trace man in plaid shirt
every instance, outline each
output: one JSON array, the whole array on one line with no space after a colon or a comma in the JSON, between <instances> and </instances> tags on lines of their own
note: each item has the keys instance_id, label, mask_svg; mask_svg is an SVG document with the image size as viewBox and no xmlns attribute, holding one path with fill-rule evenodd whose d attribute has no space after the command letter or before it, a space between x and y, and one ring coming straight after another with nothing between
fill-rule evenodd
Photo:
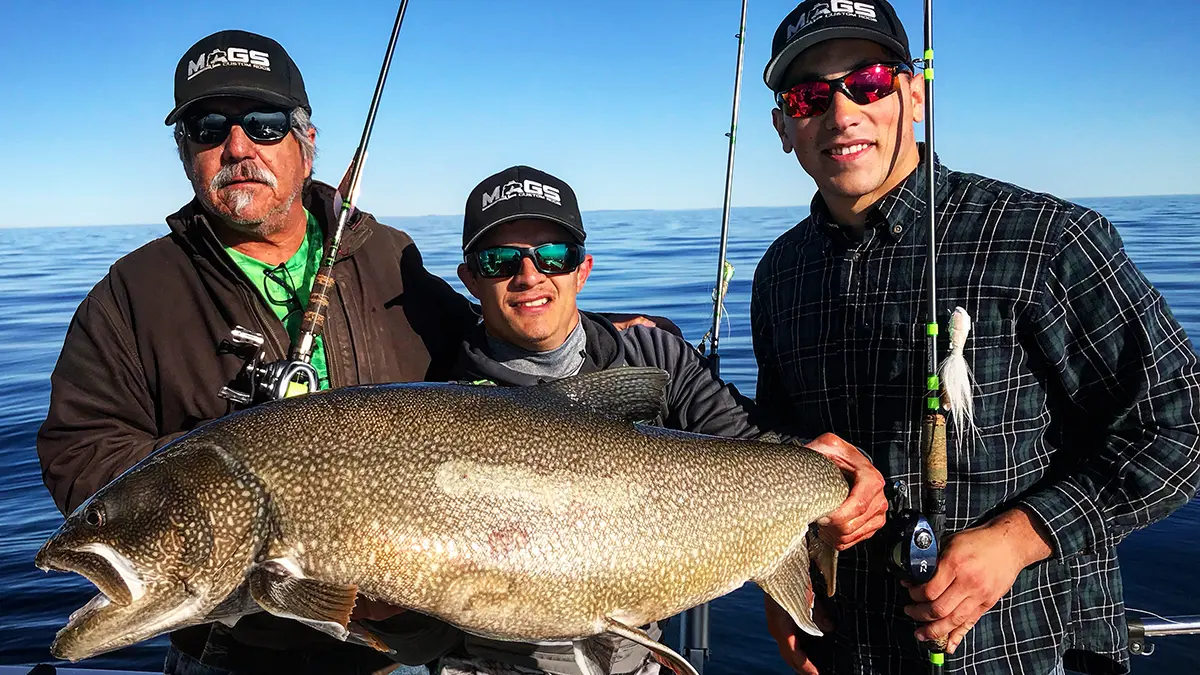
<instances>
[{"instance_id":1,"label":"man in plaid shirt","mask_svg":"<svg viewBox=\"0 0 1200 675\"><path fill-rule=\"evenodd\" d=\"M917 640L948 636L948 672L1050 674L1070 669L1094 673L1128 673L1127 635L1116 547L1130 532L1162 519L1193 497L1200 481L1200 368L1187 337L1162 298L1130 261L1111 222L1084 207L979 176L950 171L935 161L939 350L947 354L945 321L955 307L964 307L974 319L964 355L975 376L975 430L948 436L947 533L935 577L923 586L903 585L886 571L875 539L842 555L836 595L823 603L835 629L816 641L797 631L786 614L768 600L768 624L786 661L803 673L923 673L927 662ZM915 142L913 125L923 119L924 81L914 76L906 32L886 0L816 2L802 2L779 26L764 77L779 106L772 114L785 152L792 152L818 186L809 217L772 243L756 271L751 309L760 406L799 429L829 430L865 450L888 481L904 480L912 506L922 508L919 440L924 398L927 214L924 148Z\"/></svg>"}]
</instances>

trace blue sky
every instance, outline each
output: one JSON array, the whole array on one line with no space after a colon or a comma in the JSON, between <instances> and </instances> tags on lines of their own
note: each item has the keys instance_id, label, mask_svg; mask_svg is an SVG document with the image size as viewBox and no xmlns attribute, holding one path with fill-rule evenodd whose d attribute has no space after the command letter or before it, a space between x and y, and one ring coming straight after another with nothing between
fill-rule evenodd
<instances>
[{"instance_id":1,"label":"blue sky","mask_svg":"<svg viewBox=\"0 0 1200 675\"><path fill-rule=\"evenodd\" d=\"M559 175L575 187L584 210L707 208L721 204L740 0L530 0L411 0L371 145L361 205L379 215L459 214L467 191L485 175L524 162ZM172 105L172 75L179 57L195 40L222 28L239 28L269 35L285 45L304 74L319 129L317 179L335 180L344 169L357 142L396 8L390 1L321 2L260 0L251 3L75 2L5 2L5 37L0 43L0 184L5 203L0 226L159 222L191 197L163 118ZM1142 2L1092 0L939 2L936 6L938 152L946 164L1068 197L1200 192L1200 42L1192 32L1200 20L1197 0ZM750 0L734 206L807 205L815 188L792 157L783 155L769 123L770 97L761 80L772 31L794 3L789 0ZM921 45L921 3L917 0L895 0L917 53Z\"/></svg>"}]
</instances>

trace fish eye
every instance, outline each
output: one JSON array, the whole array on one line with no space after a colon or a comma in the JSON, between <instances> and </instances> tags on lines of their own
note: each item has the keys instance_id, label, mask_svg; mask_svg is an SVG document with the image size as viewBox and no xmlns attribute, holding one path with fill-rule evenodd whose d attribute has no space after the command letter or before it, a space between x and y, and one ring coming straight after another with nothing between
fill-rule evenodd
<instances>
[{"instance_id":1,"label":"fish eye","mask_svg":"<svg viewBox=\"0 0 1200 675\"><path fill-rule=\"evenodd\" d=\"M97 528L104 523L104 511L102 505L98 504L93 504L88 506L84 513L84 519L87 524Z\"/></svg>"}]
</instances>

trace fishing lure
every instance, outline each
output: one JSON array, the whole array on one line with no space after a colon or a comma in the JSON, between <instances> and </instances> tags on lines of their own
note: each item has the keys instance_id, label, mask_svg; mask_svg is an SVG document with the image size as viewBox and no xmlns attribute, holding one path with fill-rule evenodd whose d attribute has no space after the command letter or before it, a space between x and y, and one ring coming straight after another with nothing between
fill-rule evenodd
<instances>
[{"instance_id":1,"label":"fishing lure","mask_svg":"<svg viewBox=\"0 0 1200 675\"><path fill-rule=\"evenodd\" d=\"M956 307L949 320L950 351L939 366L940 377L944 386L942 398L943 407L948 410L959 439L964 438L963 434L964 430L969 430L971 434L975 433L973 396L974 378L963 353L965 344L971 329L971 317L963 307Z\"/></svg>"}]
</instances>

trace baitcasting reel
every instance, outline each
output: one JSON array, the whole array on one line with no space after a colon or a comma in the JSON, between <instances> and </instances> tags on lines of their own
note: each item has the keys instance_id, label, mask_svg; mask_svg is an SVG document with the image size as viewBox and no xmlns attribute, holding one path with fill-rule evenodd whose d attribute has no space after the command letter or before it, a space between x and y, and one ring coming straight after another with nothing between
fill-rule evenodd
<instances>
[{"instance_id":1,"label":"baitcasting reel","mask_svg":"<svg viewBox=\"0 0 1200 675\"><path fill-rule=\"evenodd\" d=\"M878 535L885 548L885 562L889 571L901 579L917 584L926 583L933 577L937 569L938 547L932 526L921 512L908 507L907 486L904 481L897 481L891 485L892 496L889 500L888 522Z\"/></svg>"},{"instance_id":2,"label":"baitcasting reel","mask_svg":"<svg viewBox=\"0 0 1200 675\"><path fill-rule=\"evenodd\" d=\"M248 405L269 400L277 400L306 393L317 392L319 385L319 376L311 364L296 360L287 359L266 363L262 363L262 348L265 336L236 325L228 341L236 348L253 349L253 354L247 362L244 371L249 384L249 391L239 391L226 386L218 393L221 397L242 405Z\"/></svg>"}]
</instances>

